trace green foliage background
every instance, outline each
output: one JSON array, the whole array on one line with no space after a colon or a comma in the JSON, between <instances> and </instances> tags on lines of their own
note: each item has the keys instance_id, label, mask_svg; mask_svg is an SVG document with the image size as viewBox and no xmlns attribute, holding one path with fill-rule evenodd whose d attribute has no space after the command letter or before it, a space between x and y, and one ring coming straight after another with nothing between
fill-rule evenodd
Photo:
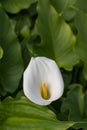
<instances>
[{"instance_id":1,"label":"green foliage background","mask_svg":"<svg viewBox=\"0 0 87 130\"><path fill-rule=\"evenodd\" d=\"M3 130L52 130L87 130L87 1L85 0L24 0L0 0L0 129ZM29 101L24 95L22 91L23 85L22 75L32 56L45 56L49 58L54 59L60 68L62 73L65 85L64 95L58 100L46 107L42 107L34 104Z\"/></svg>"}]
</instances>

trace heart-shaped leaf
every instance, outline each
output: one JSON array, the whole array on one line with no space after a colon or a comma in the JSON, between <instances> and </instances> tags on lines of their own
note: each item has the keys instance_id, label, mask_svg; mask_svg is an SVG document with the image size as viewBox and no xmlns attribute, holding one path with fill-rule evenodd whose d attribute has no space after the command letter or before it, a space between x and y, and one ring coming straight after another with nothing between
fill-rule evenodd
<instances>
[{"instance_id":1,"label":"heart-shaped leaf","mask_svg":"<svg viewBox=\"0 0 87 130\"><path fill-rule=\"evenodd\" d=\"M45 107L39 106L32 103L27 99L25 97L21 96L21 98L16 98L14 99L10 97L6 99L2 102L0 102L0 129L5 130L3 129L16 130L37 130L35 129L40 130L65 130L76 123L72 122L69 122L65 121L67 122L58 121L55 116L55 115L52 111Z\"/></svg>"},{"instance_id":2,"label":"heart-shaped leaf","mask_svg":"<svg viewBox=\"0 0 87 130\"><path fill-rule=\"evenodd\" d=\"M85 93L83 93L82 88L82 86L77 84L72 84L74 85L69 86L70 89L67 95L67 96L63 101L63 103L61 109L62 112L66 112L68 109L69 113L68 120L71 121L76 121L79 123L74 126L76 128L82 128L87 129L87 121L86 119L87 117L84 117L86 111L85 111L87 108L86 109L87 105L86 107L87 102L87 98L86 100L87 96L86 98L87 94L85 97Z\"/></svg>"},{"instance_id":3,"label":"heart-shaped leaf","mask_svg":"<svg viewBox=\"0 0 87 130\"><path fill-rule=\"evenodd\" d=\"M23 69L23 64L21 54L21 48L16 36L16 35L12 27L11 23L9 19L3 10L1 6L0 7L0 45L3 49L4 54L3 55L2 59L0 61L0 85L1 83L0 88L0 94L2 94L6 91L7 92L13 92L17 89L20 79L22 75Z\"/></svg>"},{"instance_id":4,"label":"heart-shaped leaf","mask_svg":"<svg viewBox=\"0 0 87 130\"><path fill-rule=\"evenodd\" d=\"M64 21L61 17L52 6L48 0L41 1L39 0L38 5L38 18L36 24L36 29L38 33L41 37L41 44L37 44L33 46L33 54L42 56L46 56L52 58L57 62L59 66L64 68L68 70L70 70L72 69L74 65L78 63L78 58L76 54L75 53L74 49L76 41L76 38L72 32L70 26L64 22ZM29 49L31 49L30 47L29 45Z\"/></svg>"}]
</instances>

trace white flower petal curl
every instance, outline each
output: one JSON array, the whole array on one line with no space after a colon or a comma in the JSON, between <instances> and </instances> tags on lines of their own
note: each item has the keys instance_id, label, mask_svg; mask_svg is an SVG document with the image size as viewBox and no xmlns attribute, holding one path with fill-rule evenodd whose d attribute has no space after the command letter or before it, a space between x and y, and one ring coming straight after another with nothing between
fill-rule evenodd
<instances>
[{"instance_id":1,"label":"white flower petal curl","mask_svg":"<svg viewBox=\"0 0 87 130\"><path fill-rule=\"evenodd\" d=\"M23 86L24 94L33 102L40 105L47 105L51 103L53 101L61 97L63 93L64 89L64 85L61 73L56 63L52 60L48 58L44 57L39 57L35 58L31 58L31 60L29 64L24 73L23 78ZM41 84L42 82L46 83L47 88L50 94L50 95L49 99L44 99L41 95Z\"/></svg>"}]
</instances>

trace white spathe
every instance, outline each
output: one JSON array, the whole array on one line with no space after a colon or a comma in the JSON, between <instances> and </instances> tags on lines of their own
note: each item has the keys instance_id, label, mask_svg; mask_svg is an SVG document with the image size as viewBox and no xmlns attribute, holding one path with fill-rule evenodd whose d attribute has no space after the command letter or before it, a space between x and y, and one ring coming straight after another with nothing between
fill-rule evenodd
<instances>
[{"instance_id":1,"label":"white spathe","mask_svg":"<svg viewBox=\"0 0 87 130\"><path fill-rule=\"evenodd\" d=\"M33 102L40 105L47 105L51 103L53 101L58 99L62 96L64 89L64 84L62 76L60 71L55 61L52 60L48 58L44 57L38 57L34 58L32 57L29 64L24 73L23 78L23 88L25 96L31 100ZM49 90L50 95L49 99L44 99L41 94L41 85L43 81L46 85L48 92Z\"/></svg>"}]
</instances>

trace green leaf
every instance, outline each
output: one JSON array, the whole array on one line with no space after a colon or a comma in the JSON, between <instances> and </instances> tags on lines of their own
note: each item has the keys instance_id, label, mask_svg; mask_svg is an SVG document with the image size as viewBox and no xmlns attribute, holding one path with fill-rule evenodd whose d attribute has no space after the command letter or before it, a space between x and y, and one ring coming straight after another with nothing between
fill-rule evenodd
<instances>
[{"instance_id":1,"label":"green leaf","mask_svg":"<svg viewBox=\"0 0 87 130\"><path fill-rule=\"evenodd\" d=\"M66 112L68 109L69 113L68 120L71 121L76 121L79 123L77 124L73 127L78 128L83 128L87 129L87 121L86 121L84 116L85 114L85 110L84 112L85 108L85 99L84 101L85 94L83 93L82 86L77 84L74 84L69 86L70 89L67 95L67 96L63 101L63 103L61 107L61 112Z\"/></svg>"},{"instance_id":2,"label":"green leaf","mask_svg":"<svg viewBox=\"0 0 87 130\"><path fill-rule=\"evenodd\" d=\"M86 91L85 98L85 112L87 118L87 93Z\"/></svg>"},{"instance_id":3,"label":"green leaf","mask_svg":"<svg viewBox=\"0 0 87 130\"><path fill-rule=\"evenodd\" d=\"M33 54L42 56L46 56L51 58L55 60L57 60L56 61L60 67L62 67L68 70L70 70L72 69L74 65L78 63L78 58L74 51L75 44L76 40L76 38L72 32L70 26L64 22L64 20L58 14L54 8L53 8L48 0L41 1L39 0L38 11L38 18L36 24L36 30L41 37L41 43L36 45L36 44L34 45L32 50ZM29 49L31 49L30 46Z\"/></svg>"},{"instance_id":4,"label":"green leaf","mask_svg":"<svg viewBox=\"0 0 87 130\"><path fill-rule=\"evenodd\" d=\"M76 52L79 57L82 62L83 60L84 66L83 73L85 78L87 79L87 48L86 50L87 46L87 15L86 15L83 13L78 11L76 16L75 19L75 25L78 31L77 40L76 48Z\"/></svg>"},{"instance_id":5,"label":"green leaf","mask_svg":"<svg viewBox=\"0 0 87 130\"><path fill-rule=\"evenodd\" d=\"M87 13L87 1L85 0L77 0L77 1L75 5L76 8L78 8L86 13Z\"/></svg>"},{"instance_id":6,"label":"green leaf","mask_svg":"<svg viewBox=\"0 0 87 130\"><path fill-rule=\"evenodd\" d=\"M13 130L43 130L65 130L76 123L73 122L69 122L65 121L67 122L58 121L56 118L54 113L50 110L48 108L36 105L30 102L29 100L22 96L23 97L14 99L10 97L6 99L2 102L0 102L0 127L2 130L6 129Z\"/></svg>"},{"instance_id":7,"label":"green leaf","mask_svg":"<svg viewBox=\"0 0 87 130\"><path fill-rule=\"evenodd\" d=\"M75 11L73 8L75 4L78 0L51 0L51 2L54 7L57 11L59 14L60 12L61 17L62 15L64 19L68 21L71 21L74 17L76 12Z\"/></svg>"},{"instance_id":8,"label":"green leaf","mask_svg":"<svg viewBox=\"0 0 87 130\"><path fill-rule=\"evenodd\" d=\"M21 54L21 48L16 36L16 35L12 27L11 23L9 19L3 10L1 6L0 7L0 46L3 48L4 54L1 60L0 61L0 83L2 87L0 87L0 94L2 94L2 90L5 91L10 92L14 92L17 88L22 75L23 69L23 64Z\"/></svg>"},{"instance_id":9,"label":"green leaf","mask_svg":"<svg viewBox=\"0 0 87 130\"><path fill-rule=\"evenodd\" d=\"M72 73L69 71L61 70L64 81L64 86L66 87L71 83L72 79Z\"/></svg>"},{"instance_id":10,"label":"green leaf","mask_svg":"<svg viewBox=\"0 0 87 130\"><path fill-rule=\"evenodd\" d=\"M21 33L21 35L26 39L28 39L30 35L29 29L27 25L26 25L22 28Z\"/></svg>"},{"instance_id":11,"label":"green leaf","mask_svg":"<svg viewBox=\"0 0 87 130\"><path fill-rule=\"evenodd\" d=\"M38 0L13 0L15 1L9 0L3 0L5 1L1 0L0 2L1 2L6 11L7 11L11 13L18 13L20 10L29 8L31 5L32 4L36 2Z\"/></svg>"},{"instance_id":12,"label":"green leaf","mask_svg":"<svg viewBox=\"0 0 87 130\"><path fill-rule=\"evenodd\" d=\"M69 112L69 118L68 116L69 120L75 120L75 121L83 119L82 118L82 117L84 110L84 94L82 92L82 86L78 85L70 85L72 86L68 86L70 87L70 91L68 93L67 98L65 98L63 102L62 109L61 108L62 112L63 112L67 110L68 108Z\"/></svg>"},{"instance_id":13,"label":"green leaf","mask_svg":"<svg viewBox=\"0 0 87 130\"><path fill-rule=\"evenodd\" d=\"M0 60L3 56L3 52L4 54L2 47L0 45Z\"/></svg>"},{"instance_id":14,"label":"green leaf","mask_svg":"<svg viewBox=\"0 0 87 130\"><path fill-rule=\"evenodd\" d=\"M61 13L65 13L63 12L69 8L69 7L73 6L76 2L77 1L79 0L51 0L51 2L57 11Z\"/></svg>"},{"instance_id":15,"label":"green leaf","mask_svg":"<svg viewBox=\"0 0 87 130\"><path fill-rule=\"evenodd\" d=\"M87 8L86 4L87 6L87 1L85 0L51 0L51 2L54 7L57 11L58 13L62 14L65 20L72 20L72 17L73 19L76 13L75 9L77 9L81 10L86 13L87 13Z\"/></svg>"},{"instance_id":16,"label":"green leaf","mask_svg":"<svg viewBox=\"0 0 87 130\"><path fill-rule=\"evenodd\" d=\"M29 14L27 15L21 15L17 16L16 20L14 20L15 22L15 30L18 36L23 37L20 39L28 39L30 36L30 29L31 23L29 18Z\"/></svg>"}]
</instances>

